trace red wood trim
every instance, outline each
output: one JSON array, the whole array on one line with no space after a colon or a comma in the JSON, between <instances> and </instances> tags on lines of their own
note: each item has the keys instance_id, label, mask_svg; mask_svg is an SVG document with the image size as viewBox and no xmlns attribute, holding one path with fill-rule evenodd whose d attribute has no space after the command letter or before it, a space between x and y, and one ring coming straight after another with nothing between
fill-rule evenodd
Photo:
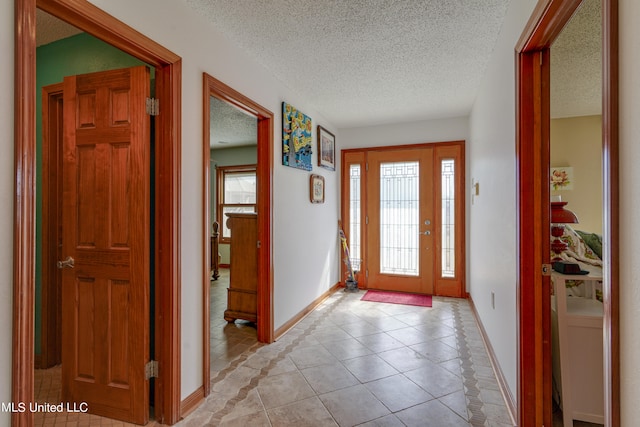
<instances>
[{"instance_id":1,"label":"red wood trim","mask_svg":"<svg viewBox=\"0 0 640 427\"><path fill-rule=\"evenodd\" d=\"M548 70L536 78L536 69L545 67L536 66L536 55L546 51L579 6L581 0L540 0L517 45L517 152L519 188L518 203L518 243L520 264L518 281L519 355L519 420L522 427L550 423L551 402L550 393L550 333L543 323L543 343L534 330L549 318L549 298L538 298L537 287L543 289L543 295L548 295L548 282L539 277L538 254L549 255L547 231L549 224L548 187L537 188L530 180L541 178L538 174L541 165L548 165L548 147L541 153L536 151L536 144L549 139L544 127L549 121L549 101L535 92L548 93ZM605 416L607 425L620 425L619 310L619 256L618 131L618 0L603 0L603 129L604 221L603 234L609 250L603 257L606 267L604 281L604 297ZM530 233L536 228L538 215L542 225L541 234ZM548 64L548 55L544 53L543 63ZM542 364L535 362L540 357Z\"/></svg>"},{"instance_id":2,"label":"red wood trim","mask_svg":"<svg viewBox=\"0 0 640 427\"><path fill-rule=\"evenodd\" d=\"M523 52L548 48L560 33L566 24L571 18L583 0L539 0L516 45L516 52Z\"/></svg>"},{"instance_id":3,"label":"red wood trim","mask_svg":"<svg viewBox=\"0 0 640 427\"><path fill-rule=\"evenodd\" d=\"M210 99L211 93L206 73L203 76L203 89L202 93L203 111L203 149L202 153L203 161L203 192L202 196L203 204L203 252L204 256L203 269L203 350L203 385L202 390L205 397L210 394L210 300L210 268L209 261L212 255L210 251L210 226L211 228L210 199L211 166L210 159ZM221 226L224 225L218 220Z\"/></svg>"},{"instance_id":4,"label":"red wood trim","mask_svg":"<svg viewBox=\"0 0 640 427\"><path fill-rule=\"evenodd\" d=\"M368 244L366 240L367 233L364 232L364 219L367 203L366 197L367 193L365 174L365 166L369 152L381 152L407 149L434 148L434 163L438 159L437 155L438 149L442 150L459 149L460 153L455 156L456 160L457 169L461 174L460 179L456 181L456 192L462 195L460 200L465 200L466 165L465 160L465 140L454 140L456 141L433 142L414 144L405 144L394 146L367 147L341 150L341 217L344 231L348 239L349 224L349 201L350 195L349 166L353 164L361 164L363 168L361 191L361 222L362 226L361 235L361 252L363 260L362 270L356 277L360 289L368 288L366 275L362 273L366 268L366 264L369 257L366 252ZM458 238L456 242L461 251L456 254L459 264L455 266L458 274L455 280L446 279L434 280L434 294L446 296L465 297L466 281L466 236L465 203L458 204L458 209L456 213L456 221L459 227L456 231ZM433 186L437 186L440 182L440 177L434 172ZM434 208L434 216L438 216L439 203L435 203ZM438 257L434 255L434 262L438 262ZM341 268L341 281L343 278L343 269ZM433 239L441 238L436 235ZM434 273L440 269L435 268Z\"/></svg>"},{"instance_id":5,"label":"red wood trim","mask_svg":"<svg viewBox=\"0 0 640 427\"><path fill-rule=\"evenodd\" d=\"M425 147L432 147L436 146L443 147L463 144L466 142L463 140L454 140L450 141L440 141L428 142L413 144L404 144L393 146L381 146L360 148L344 149L340 151L343 153L349 153L362 152L383 151L387 151L407 149L415 149Z\"/></svg>"},{"instance_id":6,"label":"red wood trim","mask_svg":"<svg viewBox=\"0 0 640 427\"><path fill-rule=\"evenodd\" d=\"M447 143L446 145L436 144L434 148L433 182L434 188L442 188L441 161L446 158L455 160L455 193L456 197L455 210L455 244L456 248L455 257L456 261L455 270L455 278L442 278L442 249L441 245L442 233L441 228L434 230L434 260L435 264L434 273L434 295L462 298L465 294L466 256L465 235L466 231L465 220L466 181L465 174L465 143ZM442 197L435 197L434 204L434 224L441 224L442 216ZM440 194L442 191L436 190L435 195Z\"/></svg>"},{"instance_id":7,"label":"red wood trim","mask_svg":"<svg viewBox=\"0 0 640 427\"><path fill-rule=\"evenodd\" d=\"M273 113L253 101L249 98L204 72L203 79L203 176L204 183L203 196L203 243L204 247L203 298L203 378L205 396L210 393L210 369L209 364L210 340L209 319L210 312L209 305L210 285L208 269L209 261L209 236L210 218L209 209L210 191L209 187L210 177L210 96L214 96L256 117L258 121L257 125L258 141L257 145L258 157L256 172L257 182L257 223L260 248L258 255L258 266L257 337L260 342L269 343L273 341L273 280L272 249L272 180L273 158Z\"/></svg>"},{"instance_id":8,"label":"red wood trim","mask_svg":"<svg viewBox=\"0 0 640 427\"><path fill-rule=\"evenodd\" d=\"M35 118L36 90L35 39L35 0L16 0L15 4L14 111L15 197L14 201L13 272L12 387L12 402L33 402L34 332L33 312L35 277L35 191L36 157ZM22 413L12 413L11 418L13 427L29 426L33 424L33 417L26 411Z\"/></svg>"},{"instance_id":9,"label":"red wood trim","mask_svg":"<svg viewBox=\"0 0 640 427\"><path fill-rule=\"evenodd\" d=\"M520 326L518 337L520 356L519 387L519 420L521 426L551 425L551 392L550 369L547 376L542 373L551 368L550 337L550 312L544 317L544 304L549 310L549 278L542 276L541 265L549 262L549 239L542 236L548 236L549 222L549 186L544 184L548 182L549 170L549 72L548 49L543 52L524 53L519 56L518 75L523 77L518 88L517 115L520 125L517 129L518 186L519 190L518 217L519 228L518 255L520 262L518 278L518 294Z\"/></svg>"},{"instance_id":10,"label":"red wood trim","mask_svg":"<svg viewBox=\"0 0 640 427\"><path fill-rule=\"evenodd\" d=\"M180 60L156 70L156 95L160 102L162 113L156 123L156 187L155 227L156 239L155 246L156 268L155 283L156 288L155 339L156 351L161 376L156 382L156 421L168 424L175 424L180 418L181 374L181 273L180 269L181 201L181 98L182 64Z\"/></svg>"},{"instance_id":11,"label":"red wood trim","mask_svg":"<svg viewBox=\"0 0 640 427\"><path fill-rule=\"evenodd\" d=\"M181 418L183 419L188 416L191 412L195 410L204 399L205 397L204 387L200 387L188 396L181 402L180 407Z\"/></svg>"},{"instance_id":12,"label":"red wood trim","mask_svg":"<svg viewBox=\"0 0 640 427\"><path fill-rule=\"evenodd\" d=\"M342 150L341 155L341 221L344 232L348 242L350 230L350 214L349 210L351 194L350 187L350 167L357 164L361 166L360 201L361 207L366 206L366 184L365 173L366 153L361 149L356 150ZM365 231L365 209L360 209L360 238L361 260L360 271L354 273L355 279L358 283L358 288L363 289L367 289L366 265L368 258L366 251L366 247L367 239ZM343 256L342 248L340 248L340 278L341 286L345 286L345 266L343 262Z\"/></svg>"},{"instance_id":13,"label":"red wood trim","mask_svg":"<svg viewBox=\"0 0 640 427\"><path fill-rule=\"evenodd\" d=\"M468 296L469 305L474 316L480 332L480 334L484 344L501 393L504 399L511 419L512 425L517 425L516 420L517 411L516 404L514 397L510 391L504 374L501 368L491 342L478 314L474 303L470 296Z\"/></svg>"},{"instance_id":14,"label":"red wood trim","mask_svg":"<svg viewBox=\"0 0 640 427\"><path fill-rule=\"evenodd\" d=\"M276 340L283 336L286 332L292 328L301 321L323 302L325 300L335 292L341 288L341 284L338 282L313 301L302 310L294 316L288 321L275 331L275 340Z\"/></svg>"},{"instance_id":15,"label":"red wood trim","mask_svg":"<svg viewBox=\"0 0 640 427\"><path fill-rule=\"evenodd\" d=\"M604 324L605 342L604 361L605 381L605 425L616 426L621 425L620 406L620 354L619 261L619 126L619 62L618 39L619 35L618 18L618 0L603 0L603 114L602 118L603 130L603 170L604 180L603 187L605 211L603 229L606 240L610 242L604 254L604 262L609 268L604 270Z\"/></svg>"},{"instance_id":16,"label":"red wood trim","mask_svg":"<svg viewBox=\"0 0 640 427\"><path fill-rule=\"evenodd\" d=\"M36 357L36 367L47 368L59 364L61 359L61 300L60 287L61 283L60 270L56 268L55 261L61 256L58 244L60 240L59 230L61 194L60 190L59 171L61 171L60 157L62 138L62 101L63 83L58 83L42 88L42 220L42 269L41 292L41 357Z\"/></svg>"},{"instance_id":17,"label":"red wood trim","mask_svg":"<svg viewBox=\"0 0 640 427\"><path fill-rule=\"evenodd\" d=\"M180 61L181 58L169 50L158 44L154 41L85 0L36 0L38 8L47 12L68 23L137 58L146 63L156 67L160 67Z\"/></svg>"},{"instance_id":18,"label":"red wood trim","mask_svg":"<svg viewBox=\"0 0 640 427\"><path fill-rule=\"evenodd\" d=\"M16 194L14 206L14 304L12 376L12 400L28 402L33 400L33 300L35 253L35 141L35 10L36 6L150 64L157 66L156 85L158 96L162 101L163 114L158 118L157 162L158 186L156 212L156 277L157 281L156 306L156 354L163 374L156 382L156 418L159 422L172 424L178 421L180 414L180 250L179 245L180 239L181 67L181 58L84 0L15 0L16 23L15 30L15 158ZM33 415L27 411L12 414L12 423L16 426L27 426L33 423Z\"/></svg>"}]
</instances>

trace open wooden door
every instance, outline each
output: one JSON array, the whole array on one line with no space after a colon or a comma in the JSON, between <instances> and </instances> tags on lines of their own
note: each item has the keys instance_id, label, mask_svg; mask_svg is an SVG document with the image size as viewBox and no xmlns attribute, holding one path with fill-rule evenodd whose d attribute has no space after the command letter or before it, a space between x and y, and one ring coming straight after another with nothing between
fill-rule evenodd
<instances>
[{"instance_id":1,"label":"open wooden door","mask_svg":"<svg viewBox=\"0 0 640 427\"><path fill-rule=\"evenodd\" d=\"M140 67L68 77L64 81L64 114L62 252L64 259L58 264L62 270L62 399L92 413L139 424L147 424L149 409L149 384L145 377L145 365L149 359L150 186L150 119L146 112L145 104L150 91L149 69Z\"/></svg>"}]
</instances>

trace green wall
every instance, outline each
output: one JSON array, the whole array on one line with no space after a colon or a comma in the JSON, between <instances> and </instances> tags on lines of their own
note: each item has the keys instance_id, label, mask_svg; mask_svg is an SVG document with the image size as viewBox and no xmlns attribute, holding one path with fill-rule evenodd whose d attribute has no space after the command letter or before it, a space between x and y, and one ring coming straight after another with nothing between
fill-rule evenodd
<instances>
[{"instance_id":1,"label":"green wall","mask_svg":"<svg viewBox=\"0 0 640 427\"><path fill-rule=\"evenodd\" d=\"M65 76L137 66L146 64L111 46L87 34L81 34L36 48L36 62L37 66L36 77L36 119L37 161L38 165L36 179L36 206L37 210L36 223L36 266L35 289L35 355L41 354L41 329L42 251L42 128L42 110L41 99L42 87L52 84L62 82ZM154 69L150 66L152 79L154 75Z\"/></svg>"}]
</instances>

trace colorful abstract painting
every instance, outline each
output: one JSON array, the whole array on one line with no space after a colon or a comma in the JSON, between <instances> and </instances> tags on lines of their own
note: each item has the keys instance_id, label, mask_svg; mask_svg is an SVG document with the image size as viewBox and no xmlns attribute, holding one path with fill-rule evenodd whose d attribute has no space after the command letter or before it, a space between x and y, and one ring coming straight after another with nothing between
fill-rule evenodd
<instances>
[{"instance_id":1,"label":"colorful abstract painting","mask_svg":"<svg viewBox=\"0 0 640 427\"><path fill-rule=\"evenodd\" d=\"M283 101L282 108L283 122L282 129L282 143L283 147L282 158L282 164L288 166L308 171L312 171L312 119L301 112L294 107Z\"/></svg>"}]
</instances>

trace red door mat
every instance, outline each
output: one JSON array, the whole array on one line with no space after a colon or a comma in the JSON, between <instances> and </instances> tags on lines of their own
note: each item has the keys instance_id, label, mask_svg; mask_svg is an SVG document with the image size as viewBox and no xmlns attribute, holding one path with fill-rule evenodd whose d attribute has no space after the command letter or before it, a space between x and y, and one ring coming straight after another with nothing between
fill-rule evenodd
<instances>
[{"instance_id":1,"label":"red door mat","mask_svg":"<svg viewBox=\"0 0 640 427\"><path fill-rule=\"evenodd\" d=\"M432 306L432 295L414 294L388 291L368 290L361 299L363 301L380 302L398 304L421 306L428 307Z\"/></svg>"}]
</instances>

